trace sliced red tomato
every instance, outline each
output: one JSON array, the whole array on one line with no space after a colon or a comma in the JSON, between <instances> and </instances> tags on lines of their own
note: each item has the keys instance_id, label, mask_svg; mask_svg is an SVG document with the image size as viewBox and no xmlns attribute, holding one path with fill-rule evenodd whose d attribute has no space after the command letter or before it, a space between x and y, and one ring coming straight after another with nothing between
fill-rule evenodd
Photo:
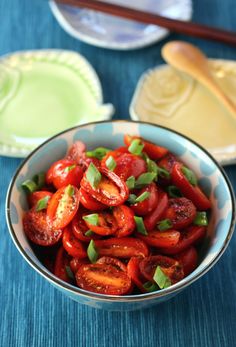
<instances>
[{"instance_id":1,"label":"sliced red tomato","mask_svg":"<svg viewBox=\"0 0 236 347\"><path fill-rule=\"evenodd\" d=\"M69 268L70 264L70 258L66 252L63 247L60 247L57 253L55 262L54 271L54 275L64 281L69 283L70 281L70 279L67 273L66 269L67 265Z\"/></svg>"},{"instance_id":2,"label":"sliced red tomato","mask_svg":"<svg viewBox=\"0 0 236 347\"><path fill-rule=\"evenodd\" d=\"M197 266L198 259L198 255L196 250L194 247L190 247L184 251L176 255L175 254L175 259L177 259L183 266L184 275L186 276L192 272Z\"/></svg>"},{"instance_id":3,"label":"sliced red tomato","mask_svg":"<svg viewBox=\"0 0 236 347\"><path fill-rule=\"evenodd\" d=\"M183 173L182 170L183 165L179 163L175 163L172 170L172 180L174 184L178 187L183 195L192 201L195 206L196 206L198 210L206 210L210 208L211 208L211 203L210 201L198 186L193 186L187 179Z\"/></svg>"},{"instance_id":4,"label":"sliced red tomato","mask_svg":"<svg viewBox=\"0 0 236 347\"><path fill-rule=\"evenodd\" d=\"M30 240L34 243L43 246L51 246L58 242L62 235L62 231L59 227L58 229L52 228L52 224L50 220L47 215L45 210L37 211L33 208L25 212L23 219L23 228L25 233Z\"/></svg>"},{"instance_id":5,"label":"sliced red tomato","mask_svg":"<svg viewBox=\"0 0 236 347\"><path fill-rule=\"evenodd\" d=\"M141 274L149 281L153 281L153 277L157 266L160 266L161 270L165 273L165 275L169 277L172 283L172 284L177 282L181 280L184 276L183 268L181 264L176 260L169 257L164 256L160 255L155 255L157 256L150 256L143 259L141 261L139 266Z\"/></svg>"},{"instance_id":6,"label":"sliced red tomato","mask_svg":"<svg viewBox=\"0 0 236 347\"><path fill-rule=\"evenodd\" d=\"M206 231L206 227L200 226L191 226L186 229L186 230L181 232L181 236L178 243L174 246L162 248L161 251L164 254L177 254L198 243L205 237Z\"/></svg>"},{"instance_id":7,"label":"sliced red tomato","mask_svg":"<svg viewBox=\"0 0 236 347\"><path fill-rule=\"evenodd\" d=\"M87 257L87 253L83 245L73 234L71 230L71 228L67 227L64 230L62 239L62 243L64 248L70 256L77 258L85 258Z\"/></svg>"},{"instance_id":8,"label":"sliced red tomato","mask_svg":"<svg viewBox=\"0 0 236 347\"><path fill-rule=\"evenodd\" d=\"M70 148L68 153L66 157L67 159L75 161L76 163L80 165L83 164L85 157L86 146L85 145L82 141L76 141Z\"/></svg>"},{"instance_id":9,"label":"sliced red tomato","mask_svg":"<svg viewBox=\"0 0 236 347\"><path fill-rule=\"evenodd\" d=\"M113 215L116 221L117 225L117 229L115 233L115 236L119 238L122 237L128 236L128 235L132 234L135 228L134 214L132 210L128 207L125 205L122 205L114 207L113 211Z\"/></svg>"},{"instance_id":10,"label":"sliced red tomato","mask_svg":"<svg viewBox=\"0 0 236 347\"><path fill-rule=\"evenodd\" d=\"M80 266L86 264L90 264L90 261L88 259L82 258L74 258L70 261L70 265L71 271L75 274L78 270Z\"/></svg>"},{"instance_id":11,"label":"sliced red tomato","mask_svg":"<svg viewBox=\"0 0 236 347\"><path fill-rule=\"evenodd\" d=\"M159 247L157 248L166 247L170 247L175 245L178 243L180 236L180 232L179 232L175 230L159 231L154 230L147 233L149 234L146 236L139 233L136 234L138 238L142 240L148 245L152 247Z\"/></svg>"},{"instance_id":12,"label":"sliced red tomato","mask_svg":"<svg viewBox=\"0 0 236 347\"><path fill-rule=\"evenodd\" d=\"M110 257L104 256L100 258L96 263L103 264L108 264L112 265L118 269L116 270L118 270L122 271L127 272L127 268L125 264L118 259L113 257Z\"/></svg>"},{"instance_id":13,"label":"sliced red tomato","mask_svg":"<svg viewBox=\"0 0 236 347\"><path fill-rule=\"evenodd\" d=\"M102 210L106 208L107 208L107 206L98 201L89 194L82 188L81 187L79 191L80 195L80 201L83 206L87 209L89 210L96 211Z\"/></svg>"},{"instance_id":14,"label":"sliced red tomato","mask_svg":"<svg viewBox=\"0 0 236 347\"><path fill-rule=\"evenodd\" d=\"M112 214L106 211L104 211L98 214L98 225L90 224L88 220L85 220L85 222L88 228L89 229L95 233L99 235L106 236L111 235L115 233L118 227L116 220Z\"/></svg>"},{"instance_id":15,"label":"sliced red tomato","mask_svg":"<svg viewBox=\"0 0 236 347\"><path fill-rule=\"evenodd\" d=\"M110 264L102 263L103 264L98 263L85 265L80 266L76 274L76 279L77 285L83 289L98 293L110 295L123 295L128 293L132 285L131 279L125 271L118 270L116 266Z\"/></svg>"},{"instance_id":16,"label":"sliced red tomato","mask_svg":"<svg viewBox=\"0 0 236 347\"><path fill-rule=\"evenodd\" d=\"M165 210L164 218L170 220L174 229L182 229L188 226L192 223L196 216L196 208L190 200L186 198L182 197L180 198L175 198L169 199L168 203L168 207L166 211Z\"/></svg>"},{"instance_id":17,"label":"sliced red tomato","mask_svg":"<svg viewBox=\"0 0 236 347\"><path fill-rule=\"evenodd\" d=\"M175 156L171 153L167 153L163 158L158 161L157 165L163 169L165 169L170 174L170 178L159 176L158 179L158 184L162 186L167 186L165 185L171 184L171 176L173 167L176 162L179 162L176 156Z\"/></svg>"},{"instance_id":18,"label":"sliced red tomato","mask_svg":"<svg viewBox=\"0 0 236 347\"><path fill-rule=\"evenodd\" d=\"M85 213L81 213L79 210L78 212L74 218L73 219L71 225L72 232L77 239L83 242L89 243L91 239L98 239L101 237L98 235L93 233L92 236L87 236L86 233L89 229L82 217L87 214Z\"/></svg>"},{"instance_id":19,"label":"sliced red tomato","mask_svg":"<svg viewBox=\"0 0 236 347\"><path fill-rule=\"evenodd\" d=\"M144 201L136 203L133 205L131 205L132 210L133 210L136 215L143 216L148 214L155 209L158 203L158 192L157 187L155 183L152 183L141 189L138 195L137 194L137 198L144 193L147 192L150 194L149 197L144 200Z\"/></svg>"},{"instance_id":20,"label":"sliced red tomato","mask_svg":"<svg viewBox=\"0 0 236 347\"><path fill-rule=\"evenodd\" d=\"M69 185L70 186L60 188L52 197L50 201L47 208L47 214L52 224L53 229L60 229L65 227L71 222L77 211L79 206L79 191L75 186Z\"/></svg>"},{"instance_id":21,"label":"sliced red tomato","mask_svg":"<svg viewBox=\"0 0 236 347\"><path fill-rule=\"evenodd\" d=\"M159 146L143 139L137 136L131 136L126 134L124 137L124 142L126 146L130 146L131 142L135 139L140 139L143 144L144 144L144 148L143 151L153 160L157 160L163 157L168 153L168 149L161 146Z\"/></svg>"},{"instance_id":22,"label":"sliced red tomato","mask_svg":"<svg viewBox=\"0 0 236 347\"><path fill-rule=\"evenodd\" d=\"M129 237L125 237L121 238L112 238L104 240L97 240L95 241L95 245L99 255L102 256L108 256L120 258L129 258L133 256L139 256L144 257L148 256L149 251L148 248L145 243L141 240Z\"/></svg>"},{"instance_id":23,"label":"sliced red tomato","mask_svg":"<svg viewBox=\"0 0 236 347\"><path fill-rule=\"evenodd\" d=\"M139 289L142 293L146 293L147 291L143 285L146 281L146 280L142 275L140 271L139 265L141 261L144 258L140 257L131 257L127 265L127 270L128 274L132 280L133 282Z\"/></svg>"},{"instance_id":24,"label":"sliced red tomato","mask_svg":"<svg viewBox=\"0 0 236 347\"><path fill-rule=\"evenodd\" d=\"M33 207L37 205L38 201L47 197L49 197L48 201L49 201L53 194L54 193L48 192L50 191L46 191L42 190L44 191L36 191L32 193L27 196L28 202L30 207Z\"/></svg>"},{"instance_id":25,"label":"sliced red tomato","mask_svg":"<svg viewBox=\"0 0 236 347\"><path fill-rule=\"evenodd\" d=\"M155 208L148 214L143 219L145 227L147 231L151 231L151 230L155 229L157 223L163 216L168 205L168 197L166 193L161 190L158 189L158 202Z\"/></svg>"},{"instance_id":26,"label":"sliced red tomato","mask_svg":"<svg viewBox=\"0 0 236 347\"><path fill-rule=\"evenodd\" d=\"M100 172L102 173L102 178L98 185L96 189L94 189L86 178L86 172L81 182L81 187L89 194L94 198L100 202L108 206L117 206L125 202L129 195L129 191L125 182L118 176L113 172L109 170L104 168L100 168Z\"/></svg>"}]
</instances>

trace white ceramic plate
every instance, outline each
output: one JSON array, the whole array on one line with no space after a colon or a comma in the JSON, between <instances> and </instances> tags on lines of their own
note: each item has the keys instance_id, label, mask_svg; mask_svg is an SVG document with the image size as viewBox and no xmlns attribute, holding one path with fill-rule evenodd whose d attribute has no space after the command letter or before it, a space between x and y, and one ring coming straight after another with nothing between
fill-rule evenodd
<instances>
[{"instance_id":1,"label":"white ceramic plate","mask_svg":"<svg viewBox=\"0 0 236 347\"><path fill-rule=\"evenodd\" d=\"M168 30L154 25L143 24L133 21L127 20L93 11L54 3L54 0L50 0L49 3L52 11L59 23L69 34L78 39L87 43L105 48L126 50L131 49L138 48L149 45L163 38L168 34ZM136 0L134 4L135 8L149 12L159 14L166 17L187 21L191 19L192 13L192 0ZM133 6L132 2L127 4L127 0L106 0L109 2L125 6Z\"/></svg>"}]
</instances>

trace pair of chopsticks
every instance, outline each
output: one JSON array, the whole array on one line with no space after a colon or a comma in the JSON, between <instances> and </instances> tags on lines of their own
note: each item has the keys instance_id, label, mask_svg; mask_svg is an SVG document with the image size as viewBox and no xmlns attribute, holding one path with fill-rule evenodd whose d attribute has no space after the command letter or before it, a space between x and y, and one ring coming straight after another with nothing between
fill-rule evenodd
<instances>
[{"instance_id":1,"label":"pair of chopsticks","mask_svg":"<svg viewBox=\"0 0 236 347\"><path fill-rule=\"evenodd\" d=\"M236 45L236 32L232 32L225 30L207 26L191 22L187 22L179 20L175 20L147 12L142 11L131 8L109 3L103 1L91 0L55 0L56 3L58 3L75 6L76 7L85 8L97 11L131 20L134 20L142 23L158 25L158 26L163 27L173 32L174 32L191 36L199 37L203 39L208 39L222 42L228 44Z\"/></svg>"}]
</instances>

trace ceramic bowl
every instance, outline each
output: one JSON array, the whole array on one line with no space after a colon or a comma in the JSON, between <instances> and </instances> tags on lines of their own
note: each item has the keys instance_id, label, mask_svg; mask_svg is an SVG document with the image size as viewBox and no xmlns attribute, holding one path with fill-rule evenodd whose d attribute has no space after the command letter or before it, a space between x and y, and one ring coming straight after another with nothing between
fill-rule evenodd
<instances>
[{"instance_id":1,"label":"ceramic bowl","mask_svg":"<svg viewBox=\"0 0 236 347\"><path fill-rule=\"evenodd\" d=\"M30 154L18 169L9 186L6 203L6 216L10 234L17 248L26 261L43 277L58 289L71 298L82 304L109 310L130 310L146 308L162 302L171 298L205 274L219 259L225 250L233 233L235 220L235 202L232 188L223 170L206 150L188 138L172 130L162 127L147 123L127 121L107 121L79 126L65 131L46 141ZM137 135L166 147L180 158L183 162L194 170L198 177L200 186L210 198L212 205L211 215L206 239L203 248L201 260L197 268L184 279L170 287L157 292L134 295L128 295L120 297L98 294L86 291L66 283L55 276L43 266L36 256L30 244L23 231L22 224L22 217L27 207L26 197L21 188L21 183L35 174L44 171L55 161L63 157L72 143L78 139L85 142L89 150L99 146L114 148L121 146L123 142L123 137L126 133Z\"/></svg>"}]
</instances>

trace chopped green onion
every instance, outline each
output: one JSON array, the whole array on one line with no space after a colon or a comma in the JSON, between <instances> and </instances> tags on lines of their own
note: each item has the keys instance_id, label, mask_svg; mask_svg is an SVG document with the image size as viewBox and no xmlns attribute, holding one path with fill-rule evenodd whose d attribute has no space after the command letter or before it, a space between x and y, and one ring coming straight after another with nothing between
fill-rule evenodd
<instances>
[{"instance_id":1,"label":"chopped green onion","mask_svg":"<svg viewBox=\"0 0 236 347\"><path fill-rule=\"evenodd\" d=\"M141 188L146 185L150 184L156 177L156 173L146 172L148 173L144 173L139 176L135 183L135 188Z\"/></svg>"},{"instance_id":2,"label":"chopped green onion","mask_svg":"<svg viewBox=\"0 0 236 347\"><path fill-rule=\"evenodd\" d=\"M135 185L135 177L134 176L130 176L126 181L126 184L129 189L133 189Z\"/></svg>"},{"instance_id":3,"label":"chopped green onion","mask_svg":"<svg viewBox=\"0 0 236 347\"><path fill-rule=\"evenodd\" d=\"M88 215L82 217L84 220L88 222L88 224L94 225L97 226L98 224L99 218L98 214L94 213L96 214L92 214Z\"/></svg>"},{"instance_id":4,"label":"chopped green onion","mask_svg":"<svg viewBox=\"0 0 236 347\"><path fill-rule=\"evenodd\" d=\"M134 139L131 143L129 147L128 146L128 151L133 154L138 155L140 155L141 154L144 147L144 145L142 143L140 139Z\"/></svg>"},{"instance_id":5,"label":"chopped green onion","mask_svg":"<svg viewBox=\"0 0 236 347\"><path fill-rule=\"evenodd\" d=\"M154 283L150 281L146 282L143 284L143 288L144 287L146 291L150 292L157 291L159 288L156 283Z\"/></svg>"},{"instance_id":6,"label":"chopped green onion","mask_svg":"<svg viewBox=\"0 0 236 347\"><path fill-rule=\"evenodd\" d=\"M167 170L161 167L157 166L158 170L158 176L159 176L166 179L170 179L170 172Z\"/></svg>"},{"instance_id":7,"label":"chopped green onion","mask_svg":"<svg viewBox=\"0 0 236 347\"><path fill-rule=\"evenodd\" d=\"M103 159L103 158L107 153L111 151L112 150L103 147L99 147L94 150L92 151L87 151L86 154L87 157L94 157L100 160Z\"/></svg>"},{"instance_id":8,"label":"chopped green onion","mask_svg":"<svg viewBox=\"0 0 236 347\"><path fill-rule=\"evenodd\" d=\"M32 180L36 183L37 187L37 190L39 190L44 186L45 182L45 173L41 172L42 173L39 173L33 176Z\"/></svg>"},{"instance_id":9,"label":"chopped green onion","mask_svg":"<svg viewBox=\"0 0 236 347\"><path fill-rule=\"evenodd\" d=\"M171 281L169 277L163 272L160 266L157 266L157 267L154 274L153 279L156 282L160 289L169 288L167 287L171 286Z\"/></svg>"},{"instance_id":10,"label":"chopped green onion","mask_svg":"<svg viewBox=\"0 0 236 347\"><path fill-rule=\"evenodd\" d=\"M37 184L33 181L31 180L27 180L23 182L22 185L21 185L24 190L27 194L31 193L37 190L38 188Z\"/></svg>"},{"instance_id":11,"label":"chopped green onion","mask_svg":"<svg viewBox=\"0 0 236 347\"><path fill-rule=\"evenodd\" d=\"M137 197L135 194L130 194L128 200L127 201L131 204L133 205L133 203L134 205Z\"/></svg>"},{"instance_id":12,"label":"chopped green onion","mask_svg":"<svg viewBox=\"0 0 236 347\"><path fill-rule=\"evenodd\" d=\"M208 221L207 214L206 212L197 212L196 216L193 222L193 224L200 226L206 226L208 225Z\"/></svg>"},{"instance_id":13,"label":"chopped green onion","mask_svg":"<svg viewBox=\"0 0 236 347\"><path fill-rule=\"evenodd\" d=\"M106 161L106 165L109 170L112 171L114 170L117 164L116 163L116 162L112 156L109 156L107 160Z\"/></svg>"},{"instance_id":14,"label":"chopped green onion","mask_svg":"<svg viewBox=\"0 0 236 347\"><path fill-rule=\"evenodd\" d=\"M65 267L65 271L66 271L68 277L72 280L76 279L75 278L73 273L70 267L71 266L66 265Z\"/></svg>"},{"instance_id":15,"label":"chopped green onion","mask_svg":"<svg viewBox=\"0 0 236 347\"><path fill-rule=\"evenodd\" d=\"M176 186L172 185L171 185L167 187L167 191L169 196L172 198L177 198L182 196L181 192L180 191Z\"/></svg>"},{"instance_id":16,"label":"chopped green onion","mask_svg":"<svg viewBox=\"0 0 236 347\"><path fill-rule=\"evenodd\" d=\"M91 240L87 249L87 253L88 257L91 262L91 263L95 263L96 262L99 255L96 248L94 240Z\"/></svg>"},{"instance_id":17,"label":"chopped green onion","mask_svg":"<svg viewBox=\"0 0 236 347\"><path fill-rule=\"evenodd\" d=\"M50 196L48 195L43 198L39 200L38 201L36 205L36 210L37 212L47 208L48 200L49 202Z\"/></svg>"},{"instance_id":18,"label":"chopped green onion","mask_svg":"<svg viewBox=\"0 0 236 347\"><path fill-rule=\"evenodd\" d=\"M145 227L143 220L143 218L142 217L134 216L135 224L136 222L136 227L138 232L144 235L148 235L148 234Z\"/></svg>"},{"instance_id":19,"label":"chopped green onion","mask_svg":"<svg viewBox=\"0 0 236 347\"><path fill-rule=\"evenodd\" d=\"M166 219L159 221L157 224L157 226L160 231L164 231L169 229L173 226L171 221L169 220L171 219Z\"/></svg>"},{"instance_id":20,"label":"chopped green onion","mask_svg":"<svg viewBox=\"0 0 236 347\"><path fill-rule=\"evenodd\" d=\"M75 191L74 192L74 187L73 186L69 184L66 188L65 191L65 193L71 197L74 195Z\"/></svg>"},{"instance_id":21,"label":"chopped green onion","mask_svg":"<svg viewBox=\"0 0 236 347\"><path fill-rule=\"evenodd\" d=\"M184 166L183 166L181 170L182 170L182 172L186 178L191 184L191 185L196 186L197 184L197 179L193 171Z\"/></svg>"},{"instance_id":22,"label":"chopped green onion","mask_svg":"<svg viewBox=\"0 0 236 347\"><path fill-rule=\"evenodd\" d=\"M148 197L149 199L150 194L151 193L146 191L144 192L135 199L135 203L141 202L147 199Z\"/></svg>"},{"instance_id":23,"label":"chopped green onion","mask_svg":"<svg viewBox=\"0 0 236 347\"><path fill-rule=\"evenodd\" d=\"M89 231L86 231L84 235L90 237L94 235L93 231L91 230L87 230Z\"/></svg>"},{"instance_id":24,"label":"chopped green onion","mask_svg":"<svg viewBox=\"0 0 236 347\"><path fill-rule=\"evenodd\" d=\"M146 161L147 165L148 172L151 172L156 174L157 177L158 173L158 167L156 163L154 161L147 157Z\"/></svg>"},{"instance_id":25,"label":"chopped green onion","mask_svg":"<svg viewBox=\"0 0 236 347\"><path fill-rule=\"evenodd\" d=\"M72 164L74 165L71 165L65 168L64 171L65 172L67 173L74 169L76 166L76 164Z\"/></svg>"},{"instance_id":26,"label":"chopped green onion","mask_svg":"<svg viewBox=\"0 0 236 347\"><path fill-rule=\"evenodd\" d=\"M101 180L102 176L98 169L97 170L96 166L92 163L91 162L86 172L86 177L90 184L93 189L96 189L98 185Z\"/></svg>"}]
</instances>

